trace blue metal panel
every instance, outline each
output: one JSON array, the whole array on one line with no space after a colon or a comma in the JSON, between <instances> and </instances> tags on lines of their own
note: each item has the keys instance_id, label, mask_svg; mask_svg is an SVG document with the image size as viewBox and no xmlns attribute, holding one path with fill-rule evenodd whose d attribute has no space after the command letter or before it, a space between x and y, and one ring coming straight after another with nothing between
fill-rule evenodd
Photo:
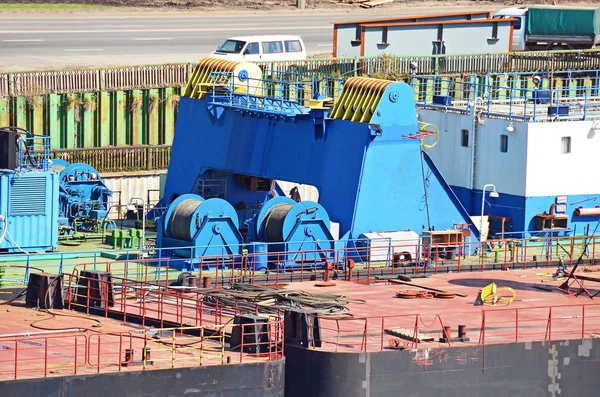
<instances>
[{"instance_id":1,"label":"blue metal panel","mask_svg":"<svg viewBox=\"0 0 600 397\"><path fill-rule=\"evenodd\" d=\"M0 213L5 219L7 227L7 232L0 244L0 250L5 250L9 252L15 252L41 250L53 250L58 248L58 174L53 171L33 171L20 174L15 172L0 172Z\"/></svg>"},{"instance_id":2,"label":"blue metal panel","mask_svg":"<svg viewBox=\"0 0 600 397\"><path fill-rule=\"evenodd\" d=\"M412 88L403 83L389 83L372 112L370 123L326 118L324 130L319 128L318 119L322 111L311 110L308 114L295 117L277 117L224 108L218 109L212 108L210 94L205 100L181 98L171 158L165 189L165 197L189 192L198 175L209 169L232 173L313 185L320 191L319 203L325 208L333 221L339 222L341 235L350 233L354 236L371 231L390 231L411 229L419 232L423 225L427 225L427 211L423 210L423 198L427 187L429 211L436 211L436 229L450 228L455 223L469 223L448 196L436 175L428 176L431 165L422 165L420 141L405 137L418 131Z\"/></svg>"}]
</instances>

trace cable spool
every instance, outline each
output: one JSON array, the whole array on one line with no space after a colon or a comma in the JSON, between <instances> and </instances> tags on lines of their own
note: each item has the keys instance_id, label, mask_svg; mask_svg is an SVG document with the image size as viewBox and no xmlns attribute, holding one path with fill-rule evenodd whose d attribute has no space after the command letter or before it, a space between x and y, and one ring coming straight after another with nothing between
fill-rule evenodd
<instances>
[{"instance_id":1,"label":"cable spool","mask_svg":"<svg viewBox=\"0 0 600 397\"><path fill-rule=\"evenodd\" d=\"M256 220L256 235L260 241L269 243L300 242L309 240L320 241L328 241L332 239L329 230L330 220L328 215L324 208L318 203L310 201L305 201L297 202L288 197L282 196L278 196L267 201L263 206Z\"/></svg>"},{"instance_id":2,"label":"cable spool","mask_svg":"<svg viewBox=\"0 0 600 397\"><path fill-rule=\"evenodd\" d=\"M293 205L285 203L283 203L276 206L269 211L265 220L265 232L266 242L284 242L283 231L283 227L285 218L291 209Z\"/></svg>"},{"instance_id":3,"label":"cable spool","mask_svg":"<svg viewBox=\"0 0 600 397\"><path fill-rule=\"evenodd\" d=\"M238 230L239 220L235 210L227 200L216 198L205 199L197 194L185 194L176 198L169 206L163 216L164 222L161 227L163 235L167 238L184 242L190 242L198 246L209 246L214 243L212 238L218 235L221 243L229 238L235 241L242 238Z\"/></svg>"},{"instance_id":4,"label":"cable spool","mask_svg":"<svg viewBox=\"0 0 600 397\"><path fill-rule=\"evenodd\" d=\"M190 226L194 220L194 215L199 206L204 202L200 199L190 198L184 200L176 205L171 216L169 229L172 236L176 239L186 241L192 241L192 237L193 237Z\"/></svg>"}]
</instances>

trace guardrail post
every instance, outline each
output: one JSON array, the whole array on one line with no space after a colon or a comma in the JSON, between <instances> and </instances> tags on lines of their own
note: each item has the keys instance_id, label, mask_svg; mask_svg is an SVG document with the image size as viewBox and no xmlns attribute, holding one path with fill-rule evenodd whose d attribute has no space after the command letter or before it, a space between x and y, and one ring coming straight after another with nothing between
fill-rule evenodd
<instances>
[{"instance_id":1,"label":"guardrail post","mask_svg":"<svg viewBox=\"0 0 600 397\"><path fill-rule=\"evenodd\" d=\"M98 90L100 91L104 91L106 86L105 81L106 72L104 69L100 69L99 71L98 69L98 77L97 75L98 81Z\"/></svg>"},{"instance_id":2,"label":"guardrail post","mask_svg":"<svg viewBox=\"0 0 600 397\"><path fill-rule=\"evenodd\" d=\"M8 93L10 97L15 96L14 87L14 73L9 73L8 76Z\"/></svg>"},{"instance_id":3,"label":"guardrail post","mask_svg":"<svg viewBox=\"0 0 600 397\"><path fill-rule=\"evenodd\" d=\"M146 170L152 170L152 166L151 151L151 147L149 146L147 147L146 148Z\"/></svg>"},{"instance_id":4,"label":"guardrail post","mask_svg":"<svg viewBox=\"0 0 600 397\"><path fill-rule=\"evenodd\" d=\"M353 75L355 78L358 74L357 75L358 65L358 60L355 56L355 58L353 58Z\"/></svg>"}]
</instances>

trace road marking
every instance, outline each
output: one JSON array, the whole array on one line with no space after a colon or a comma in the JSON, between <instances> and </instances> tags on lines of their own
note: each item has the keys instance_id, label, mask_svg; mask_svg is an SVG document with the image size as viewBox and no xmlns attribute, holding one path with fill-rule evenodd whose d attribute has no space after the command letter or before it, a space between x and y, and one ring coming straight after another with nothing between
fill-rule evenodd
<instances>
[{"instance_id":1,"label":"road marking","mask_svg":"<svg viewBox=\"0 0 600 397\"><path fill-rule=\"evenodd\" d=\"M331 47L334 45L331 43L327 43L329 44L317 44L317 47Z\"/></svg>"},{"instance_id":2,"label":"road marking","mask_svg":"<svg viewBox=\"0 0 600 397\"><path fill-rule=\"evenodd\" d=\"M43 39L5 39L7 40L3 40L3 42L42 42L45 40Z\"/></svg>"},{"instance_id":3,"label":"road marking","mask_svg":"<svg viewBox=\"0 0 600 397\"><path fill-rule=\"evenodd\" d=\"M260 26L265 24L263 23L237 23L235 24L231 23L229 24L223 24L223 26L236 26L240 27L245 26Z\"/></svg>"},{"instance_id":4,"label":"road marking","mask_svg":"<svg viewBox=\"0 0 600 397\"><path fill-rule=\"evenodd\" d=\"M110 30L57 30L35 31L31 30L25 31L0 31L0 34L57 34L80 33L137 33L160 32L198 32L249 31L254 31L299 30L332 29L332 26L295 26L287 27L283 26L281 27L265 27L247 28L243 27L235 28L199 28L177 29L132 29Z\"/></svg>"},{"instance_id":5,"label":"road marking","mask_svg":"<svg viewBox=\"0 0 600 397\"><path fill-rule=\"evenodd\" d=\"M63 51L68 52L79 52L96 51L102 51L105 49L66 49Z\"/></svg>"},{"instance_id":6,"label":"road marking","mask_svg":"<svg viewBox=\"0 0 600 397\"><path fill-rule=\"evenodd\" d=\"M172 38L134 38L135 41L149 41L168 40L172 40Z\"/></svg>"}]
</instances>

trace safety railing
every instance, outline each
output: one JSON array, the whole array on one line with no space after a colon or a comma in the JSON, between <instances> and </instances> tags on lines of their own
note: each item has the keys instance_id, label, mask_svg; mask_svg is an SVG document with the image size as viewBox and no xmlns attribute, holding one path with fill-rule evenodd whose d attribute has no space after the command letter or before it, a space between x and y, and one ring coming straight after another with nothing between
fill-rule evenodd
<instances>
[{"instance_id":1,"label":"safety railing","mask_svg":"<svg viewBox=\"0 0 600 397\"><path fill-rule=\"evenodd\" d=\"M549 79L547 74L544 81L541 77L534 78L530 75L508 76L501 79L496 76L486 76L481 79L475 77L465 80L434 77L424 78L413 78L412 82L417 104L425 108L437 108L465 113L476 112L481 115L509 120L530 121L584 120L600 116L600 100L597 76L585 77L574 77L570 74L564 78Z\"/></svg>"},{"instance_id":2,"label":"safety railing","mask_svg":"<svg viewBox=\"0 0 600 397\"><path fill-rule=\"evenodd\" d=\"M148 170L162 170L167 169L170 159L171 149L171 145L158 145L156 146L107 147L103 148L85 149L81 148L73 149L56 149L51 151L52 158L59 158L73 163L82 162L89 164L100 172L114 172Z\"/></svg>"},{"instance_id":3,"label":"safety railing","mask_svg":"<svg viewBox=\"0 0 600 397\"><path fill-rule=\"evenodd\" d=\"M44 332L4 337L0 335L0 381L50 377L153 369L190 367L206 365L217 365L233 362L249 362L279 360L283 358L283 324L281 319L273 318L257 327L251 324L237 325L218 325L187 327L157 328L106 333L102 332ZM233 347L229 341L233 332L238 332L241 343Z\"/></svg>"},{"instance_id":4,"label":"safety railing","mask_svg":"<svg viewBox=\"0 0 600 397\"><path fill-rule=\"evenodd\" d=\"M316 275L322 276L327 267L332 271L331 276L347 278L369 278L399 274L410 274L538 268L574 264L581 255L585 265L595 265L600 256L599 236L575 236L516 238L507 238L513 234L505 233L505 238L490 240L484 244L469 241L452 244L426 244L421 240L410 244L384 239L320 242L321 247L356 246L360 248L328 248L287 252L275 250L272 244L263 244L262 252L249 250L250 245L222 247L222 255L192 257L190 247L127 249L118 251L119 260L111 261L104 257L113 250L82 252L64 252L48 254L47 259L37 254L17 254L1 259L0 265L10 276L10 283L27 285L29 272L35 268L51 274L71 274L76 267L89 269L96 266L96 270L110 262L116 276L143 281L175 280L182 272L188 272L195 276L198 283L210 287L224 287L237 282L252 283L278 283L294 281L305 281ZM195 247L200 252L208 247ZM187 251L190 257L180 256ZM210 247L212 252L219 247Z\"/></svg>"},{"instance_id":5,"label":"safety railing","mask_svg":"<svg viewBox=\"0 0 600 397\"><path fill-rule=\"evenodd\" d=\"M65 279L67 308L85 312L87 314L98 314L120 318L127 322L132 316L143 326L149 323L161 326L181 326L185 325L198 326L229 324L237 314L260 314L262 306L249 302L242 303L237 301L232 304L228 299L207 295L194 284L182 285L177 277L158 282L147 282L112 276L106 276L92 272L86 273L80 272Z\"/></svg>"},{"instance_id":6,"label":"safety railing","mask_svg":"<svg viewBox=\"0 0 600 397\"><path fill-rule=\"evenodd\" d=\"M265 63L258 63L265 70L299 73L335 77L348 77L367 74L391 78L414 74L521 72L536 72L542 70L565 71L597 68L600 60L600 52L596 50L574 51L527 52L513 53L439 55L423 56L394 56L314 59ZM53 93L95 92L106 90L122 90L182 86L186 84L194 64L189 62L180 64L148 65L107 69L12 73L0 75L0 96L26 96Z\"/></svg>"},{"instance_id":7,"label":"safety railing","mask_svg":"<svg viewBox=\"0 0 600 397\"><path fill-rule=\"evenodd\" d=\"M444 328L444 323L439 315L435 315L426 322L421 315L417 314L402 315L358 317L338 317L311 315L312 319L309 323L308 331L310 335L319 335L311 343L310 347L339 352L356 352L379 351L395 346L417 349L421 342L437 341L443 336ZM318 332L315 331L318 323Z\"/></svg>"},{"instance_id":8,"label":"safety railing","mask_svg":"<svg viewBox=\"0 0 600 397\"><path fill-rule=\"evenodd\" d=\"M566 305L482 310L482 316L479 343L488 344L542 341L549 340L572 339L595 337L600 331L600 304L584 304L580 305Z\"/></svg>"},{"instance_id":9,"label":"safety railing","mask_svg":"<svg viewBox=\"0 0 600 397\"><path fill-rule=\"evenodd\" d=\"M183 63L177 64L154 65L144 66L135 66L127 68L122 68L104 69L100 71L100 81L102 90L112 91L141 88L159 88L166 87L183 86L187 83L189 71L191 70L191 64Z\"/></svg>"},{"instance_id":10,"label":"safety railing","mask_svg":"<svg viewBox=\"0 0 600 397\"><path fill-rule=\"evenodd\" d=\"M26 133L26 131L19 129L13 129L17 132L18 140L18 154L17 154L19 162L18 167L19 171L23 171L25 169L33 169L48 170L49 166L50 144L50 136L34 136Z\"/></svg>"},{"instance_id":11,"label":"safety railing","mask_svg":"<svg viewBox=\"0 0 600 397\"><path fill-rule=\"evenodd\" d=\"M291 116L308 112L305 107L316 91L316 78L310 76L280 71L264 72L264 77L258 79L247 76L242 80L232 72L211 72L212 90L211 100L213 104L232 108L260 113L272 113Z\"/></svg>"}]
</instances>

